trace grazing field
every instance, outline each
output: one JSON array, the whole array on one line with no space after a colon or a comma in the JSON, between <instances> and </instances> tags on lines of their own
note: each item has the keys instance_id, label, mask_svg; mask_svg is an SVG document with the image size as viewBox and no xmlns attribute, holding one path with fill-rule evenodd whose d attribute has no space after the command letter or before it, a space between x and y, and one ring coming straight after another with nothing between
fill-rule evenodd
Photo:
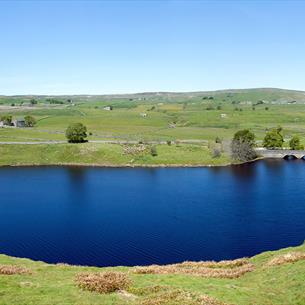
<instances>
[{"instance_id":1,"label":"grazing field","mask_svg":"<svg viewBox=\"0 0 305 305\"><path fill-rule=\"evenodd\" d=\"M95 304L102 304L159 305L222 305L226 304L245 305L301 305L305 304L305 244L298 247L284 249L277 251L264 253L248 259L217 263L210 262L192 263L191 262L163 267L153 266L145 268L146 272L138 272L142 268L126 267L101 268L74 266L63 264L52 265L40 262L0 255L0 305L12 304L25 305L33 304L46 305L60 304L71 305L80 304L84 305ZM244 272L237 271L247 265L251 267ZM179 272L180 268L189 272ZM199 268L201 273L195 272ZM162 272L164 267L167 272Z\"/></svg>"},{"instance_id":2,"label":"grazing field","mask_svg":"<svg viewBox=\"0 0 305 305\"><path fill-rule=\"evenodd\" d=\"M289 139L294 135L298 135L305 144L305 92L275 89L249 89L247 90L232 90L209 92L177 93L149 93L125 95L99 96L59 96L55 97L35 96L0 97L0 117L4 115L12 115L15 119L30 115L36 119L37 123L33 128L14 128L10 127L0 128L0 142L26 142L55 141L65 141L65 130L69 124L81 122L88 128L88 141L134 141L138 142L159 141L190 141L202 145L201 154L189 154L190 147L182 145L174 148L160 148L160 157L153 159L146 157L137 158L132 162L139 163L155 164L166 163L189 164L190 159L195 164L224 164L229 158L228 149L221 147L221 161L217 160L208 161L214 153L215 139L229 143L234 133L241 129L251 129L255 134L259 146L267 130L278 125L282 126L285 139L284 146L288 146ZM95 150L102 151L105 156L110 149L118 152L121 148L105 146L103 151L97 144ZM95 157L89 158L99 163L109 163L110 159L97 158L98 153L94 153ZM116 156L112 161L122 164L128 161L124 156ZM15 162L13 156L6 156L0 160L1 164L6 164L10 157ZM44 163L38 155L30 162ZM76 156L76 162L83 162L82 156ZM54 158L50 154L50 160L55 162L62 160ZM24 156L30 148L22 148ZM10 152L7 147L0 150ZM74 162L63 157L63 161ZM106 110L108 105L113 110ZM57 147L60 152L63 147ZM47 153L53 150L48 148Z\"/></svg>"},{"instance_id":3,"label":"grazing field","mask_svg":"<svg viewBox=\"0 0 305 305\"><path fill-rule=\"evenodd\" d=\"M157 152L158 156L152 156L150 152L151 145L128 145L108 144L86 143L74 144L39 145L22 145L18 144L0 145L0 165L48 165L71 164L107 166L140 166L145 165L149 166L160 165L174 165L178 166L189 165L221 165L230 163L229 157L223 154L218 157L214 157L207 146L186 144L172 145L156 145Z\"/></svg>"}]
</instances>

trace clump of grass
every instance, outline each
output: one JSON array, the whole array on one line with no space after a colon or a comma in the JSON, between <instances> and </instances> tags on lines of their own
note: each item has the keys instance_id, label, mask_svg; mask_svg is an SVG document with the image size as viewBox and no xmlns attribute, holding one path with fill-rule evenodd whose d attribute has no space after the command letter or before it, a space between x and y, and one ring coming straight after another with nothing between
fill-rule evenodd
<instances>
[{"instance_id":1,"label":"clump of grass","mask_svg":"<svg viewBox=\"0 0 305 305\"><path fill-rule=\"evenodd\" d=\"M140 304L143 305L199 305L224 305L226 304L206 295L198 295L179 289L169 290L154 296L150 296L141 300Z\"/></svg>"},{"instance_id":2,"label":"clump of grass","mask_svg":"<svg viewBox=\"0 0 305 305\"><path fill-rule=\"evenodd\" d=\"M228 278L230 279L239 277L246 273L254 270L254 265L246 259L237 259L239 260L234 260L217 262L213 261L201 262L184 262L179 264L165 265L161 266L159 265L155 265L140 267L135 267L133 272L137 274L182 274L205 277L210 278Z\"/></svg>"},{"instance_id":3,"label":"clump of grass","mask_svg":"<svg viewBox=\"0 0 305 305\"><path fill-rule=\"evenodd\" d=\"M274 266L279 265L296 262L300 260L305 260L305 253L301 252L291 252L277 256L270 260L267 264L267 266Z\"/></svg>"},{"instance_id":4,"label":"clump of grass","mask_svg":"<svg viewBox=\"0 0 305 305\"><path fill-rule=\"evenodd\" d=\"M26 268L21 266L9 265L0 265L0 275L6 275L23 274L31 274L31 272L30 270Z\"/></svg>"},{"instance_id":5,"label":"clump of grass","mask_svg":"<svg viewBox=\"0 0 305 305\"><path fill-rule=\"evenodd\" d=\"M111 293L120 290L127 289L131 285L131 281L128 276L128 275L122 272L102 272L98 273L81 273L76 276L76 282L79 287L85 290L94 291L101 293Z\"/></svg>"}]
</instances>

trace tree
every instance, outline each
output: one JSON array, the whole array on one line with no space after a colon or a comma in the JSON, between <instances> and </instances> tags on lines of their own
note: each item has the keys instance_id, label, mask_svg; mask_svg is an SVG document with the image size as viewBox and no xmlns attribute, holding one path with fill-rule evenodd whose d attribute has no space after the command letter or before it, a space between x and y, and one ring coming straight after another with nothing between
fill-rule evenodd
<instances>
[{"instance_id":1,"label":"tree","mask_svg":"<svg viewBox=\"0 0 305 305\"><path fill-rule=\"evenodd\" d=\"M8 115L4 115L1 117L1 121L2 121L4 125L11 126L12 124L12 116Z\"/></svg>"},{"instance_id":2,"label":"tree","mask_svg":"<svg viewBox=\"0 0 305 305\"><path fill-rule=\"evenodd\" d=\"M274 128L266 133L265 137L263 141L263 147L267 148L268 149L282 148L284 141L284 139L282 133L282 128L280 127L276 127L278 128Z\"/></svg>"},{"instance_id":3,"label":"tree","mask_svg":"<svg viewBox=\"0 0 305 305\"><path fill-rule=\"evenodd\" d=\"M303 150L304 148L304 144L303 146L300 142L300 138L296 135L294 136L293 136L289 142L289 145L292 150Z\"/></svg>"},{"instance_id":4,"label":"tree","mask_svg":"<svg viewBox=\"0 0 305 305\"><path fill-rule=\"evenodd\" d=\"M70 125L69 125L66 131L66 138L67 138L69 143L81 143L86 141L87 135L87 128L81 123L74 123Z\"/></svg>"},{"instance_id":5,"label":"tree","mask_svg":"<svg viewBox=\"0 0 305 305\"><path fill-rule=\"evenodd\" d=\"M25 122L25 126L28 127L33 127L36 123L36 119L33 117L29 115L28 115L24 117Z\"/></svg>"},{"instance_id":6,"label":"tree","mask_svg":"<svg viewBox=\"0 0 305 305\"><path fill-rule=\"evenodd\" d=\"M235 160L244 162L252 160L256 158L256 153L254 149L255 143L255 136L250 130L246 129L245 130L241 130L235 133L231 144L231 148L232 158Z\"/></svg>"},{"instance_id":7,"label":"tree","mask_svg":"<svg viewBox=\"0 0 305 305\"><path fill-rule=\"evenodd\" d=\"M38 102L36 99L31 99L30 102L31 105L35 105L39 103Z\"/></svg>"}]
</instances>

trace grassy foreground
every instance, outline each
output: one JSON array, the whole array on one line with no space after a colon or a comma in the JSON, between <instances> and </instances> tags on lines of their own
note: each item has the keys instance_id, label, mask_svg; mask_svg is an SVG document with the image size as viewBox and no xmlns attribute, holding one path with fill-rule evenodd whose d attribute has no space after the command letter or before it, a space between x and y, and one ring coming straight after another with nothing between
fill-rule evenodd
<instances>
[{"instance_id":1,"label":"grassy foreground","mask_svg":"<svg viewBox=\"0 0 305 305\"><path fill-rule=\"evenodd\" d=\"M149 166L168 165L222 165L230 163L230 158L223 153L218 157L213 157L211 150L207 146L199 145L182 144L176 145L156 145L158 155L153 157L150 153L150 146L146 144L144 151L132 150L139 146L131 146L111 144L84 143L80 144L24 145L20 144L8 145L0 145L0 166L9 165L52 165L69 164L90 165L113 166L141 166L145 165Z\"/></svg>"},{"instance_id":2,"label":"grassy foreground","mask_svg":"<svg viewBox=\"0 0 305 305\"><path fill-rule=\"evenodd\" d=\"M226 304L245 305L273 305L277 304L286 305L305 305L305 258L294 262L288 262L278 265L271 266L267 264L273 259L288 253L305 253L305 244L298 247L284 249L272 252L266 252L251 258L250 261L255 267L254 271L245 274L238 278L232 279L223 279L207 278L189 275L183 275L165 274L161 275L153 274L134 274L131 268L124 267L102 268L61 265L52 265L41 262L35 262L28 259L15 258L0 254L0 266L7 265L21 266L29 269L32 274L6 275L0 275L0 305L52 305L56 304L69 305L87 305L91 304L116 305L128 304L132 305L145 304L181 304L164 301L160 303L157 302L160 293L152 288L158 285L165 287L167 292L181 289L186 293L191 293L209 296ZM94 272L107 270L127 272L133 282L132 290L124 293L101 294L80 289L75 282L76 275L84 271ZM156 300L149 303L142 303L147 299ZM134 294L135 291L142 291L139 295Z\"/></svg>"}]
</instances>

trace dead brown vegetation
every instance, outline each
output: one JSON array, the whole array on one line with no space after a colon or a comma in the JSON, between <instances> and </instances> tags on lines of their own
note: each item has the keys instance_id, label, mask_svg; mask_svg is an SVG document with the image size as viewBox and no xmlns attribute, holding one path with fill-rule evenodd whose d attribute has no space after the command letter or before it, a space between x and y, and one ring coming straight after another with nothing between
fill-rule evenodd
<instances>
[{"instance_id":1,"label":"dead brown vegetation","mask_svg":"<svg viewBox=\"0 0 305 305\"><path fill-rule=\"evenodd\" d=\"M167 291L152 297L150 296L140 301L140 305L226 305L224 303L206 295L198 295L178 289L175 290Z\"/></svg>"},{"instance_id":2,"label":"dead brown vegetation","mask_svg":"<svg viewBox=\"0 0 305 305\"><path fill-rule=\"evenodd\" d=\"M123 150L124 154L129 155L135 155L146 152L148 150L147 146L143 144L138 144L140 145L125 145L123 146Z\"/></svg>"},{"instance_id":3,"label":"dead brown vegetation","mask_svg":"<svg viewBox=\"0 0 305 305\"><path fill-rule=\"evenodd\" d=\"M23 274L31 274L31 272L30 270L26 268L21 266L9 265L0 265L0 275L6 275Z\"/></svg>"},{"instance_id":4,"label":"dead brown vegetation","mask_svg":"<svg viewBox=\"0 0 305 305\"><path fill-rule=\"evenodd\" d=\"M139 274L182 274L198 276L204 277L219 278L237 278L248 272L254 271L254 265L250 263L248 259L241 259L226 261L215 262L215 261L188 262L184 262L179 264L165 265L162 266L158 265L154 265L141 267L135 267L133 270L134 273Z\"/></svg>"},{"instance_id":5,"label":"dead brown vegetation","mask_svg":"<svg viewBox=\"0 0 305 305\"><path fill-rule=\"evenodd\" d=\"M305 260L305 253L301 252L291 252L277 256L270 260L267 264L267 266L274 266L279 265L296 262L300 260Z\"/></svg>"},{"instance_id":6,"label":"dead brown vegetation","mask_svg":"<svg viewBox=\"0 0 305 305\"><path fill-rule=\"evenodd\" d=\"M87 272L89 273L81 273L76 276L76 282L79 287L86 290L99 292L100 293L109 293L114 292L120 290L127 289L131 285L131 281L126 273L120 272L107 272L93 273Z\"/></svg>"}]
</instances>

